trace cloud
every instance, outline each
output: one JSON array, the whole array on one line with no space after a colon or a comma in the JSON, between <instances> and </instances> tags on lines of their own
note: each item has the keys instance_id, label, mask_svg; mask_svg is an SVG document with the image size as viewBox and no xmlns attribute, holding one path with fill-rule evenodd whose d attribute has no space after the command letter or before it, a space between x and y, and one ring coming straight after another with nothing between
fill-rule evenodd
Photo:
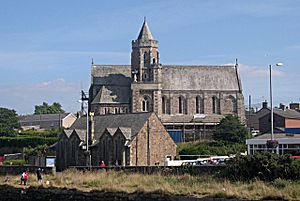
<instances>
[{"instance_id":1,"label":"cloud","mask_svg":"<svg viewBox=\"0 0 300 201\"><path fill-rule=\"evenodd\" d=\"M243 76L252 77L258 77L256 76L262 77L269 76L270 72L269 73L269 68L265 67L258 66L254 66L245 64L239 64L239 68L240 72ZM285 74L284 72L273 68L272 71L272 76L285 76Z\"/></svg>"},{"instance_id":2,"label":"cloud","mask_svg":"<svg viewBox=\"0 0 300 201\"><path fill-rule=\"evenodd\" d=\"M79 84L67 81L59 77L58 79L36 83L31 84L19 85L21 84L13 85L0 85L0 91L1 95L0 97L1 107L6 107L14 109L20 114L25 114L32 113L35 105L40 104L43 102L47 102L51 104L54 102L58 102L62 104L63 108L67 111L76 111L78 108L76 101L79 97L79 93L80 88Z\"/></svg>"}]
</instances>

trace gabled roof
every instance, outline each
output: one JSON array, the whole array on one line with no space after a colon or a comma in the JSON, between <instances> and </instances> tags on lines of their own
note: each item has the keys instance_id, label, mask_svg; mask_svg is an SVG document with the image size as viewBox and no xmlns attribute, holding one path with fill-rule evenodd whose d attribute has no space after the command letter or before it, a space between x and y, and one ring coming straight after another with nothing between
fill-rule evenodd
<instances>
[{"instance_id":1,"label":"gabled roof","mask_svg":"<svg viewBox=\"0 0 300 201\"><path fill-rule=\"evenodd\" d=\"M108 133L112 136L114 135L117 129L118 128L106 128L105 131L106 129Z\"/></svg>"},{"instance_id":2,"label":"gabled roof","mask_svg":"<svg viewBox=\"0 0 300 201\"><path fill-rule=\"evenodd\" d=\"M153 113L130 113L126 114L113 114L94 116L95 126L94 128L95 132L95 139L99 139L100 135L102 135L105 129L107 128L111 128L126 127L124 128L120 128L124 131L126 130L127 135L129 135L129 129L127 131L125 128L130 128L131 129L130 133L131 135L129 136L134 137L139 132L151 115ZM86 118L85 116L76 120L74 124L71 127L71 129L81 129L85 130L86 128Z\"/></svg>"},{"instance_id":3,"label":"gabled roof","mask_svg":"<svg viewBox=\"0 0 300 201\"><path fill-rule=\"evenodd\" d=\"M294 110L288 109L283 110L278 108L273 108L273 113L277 115L285 118L294 119L300 119L300 112ZM260 118L267 116L265 115L270 115L270 113L271 109L269 108L264 108L268 110L269 110L267 114L264 115Z\"/></svg>"},{"instance_id":4,"label":"gabled roof","mask_svg":"<svg viewBox=\"0 0 300 201\"><path fill-rule=\"evenodd\" d=\"M141 29L137 39L140 40L154 40L154 39L151 33L147 23L145 18L144 21L144 22Z\"/></svg>"},{"instance_id":5,"label":"gabled roof","mask_svg":"<svg viewBox=\"0 0 300 201\"><path fill-rule=\"evenodd\" d=\"M163 65L162 70L162 75L163 79L162 88L165 90L209 90L232 91L240 91L242 90L236 65L216 66L194 66L172 65Z\"/></svg>"},{"instance_id":6,"label":"gabled roof","mask_svg":"<svg viewBox=\"0 0 300 201\"><path fill-rule=\"evenodd\" d=\"M86 137L86 128L85 130L83 129L74 129L75 134L76 133L80 140L85 141Z\"/></svg>"},{"instance_id":7,"label":"gabled roof","mask_svg":"<svg viewBox=\"0 0 300 201\"><path fill-rule=\"evenodd\" d=\"M74 130L64 129L63 131L67 137L68 138L69 138L73 131Z\"/></svg>"},{"instance_id":8,"label":"gabled roof","mask_svg":"<svg viewBox=\"0 0 300 201\"><path fill-rule=\"evenodd\" d=\"M119 127L120 130L123 134L126 139L131 139L131 128L129 127Z\"/></svg>"},{"instance_id":9,"label":"gabled roof","mask_svg":"<svg viewBox=\"0 0 300 201\"><path fill-rule=\"evenodd\" d=\"M124 86L126 87L120 86L102 86L97 94L93 100L91 104L106 103L123 103L128 104L130 101L130 87Z\"/></svg>"}]
</instances>

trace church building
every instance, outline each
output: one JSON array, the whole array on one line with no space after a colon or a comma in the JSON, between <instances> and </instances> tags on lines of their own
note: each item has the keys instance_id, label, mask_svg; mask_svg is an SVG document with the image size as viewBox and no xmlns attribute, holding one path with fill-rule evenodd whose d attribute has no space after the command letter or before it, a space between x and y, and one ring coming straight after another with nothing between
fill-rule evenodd
<instances>
[{"instance_id":1,"label":"church building","mask_svg":"<svg viewBox=\"0 0 300 201\"><path fill-rule=\"evenodd\" d=\"M158 42L153 36L147 24L145 19L137 39L132 41L131 65L100 65L92 63L91 68L91 85L89 91L89 102L90 110L96 115L127 113L154 112L158 117L174 140L177 142L192 140L205 139L211 137L211 131L220 121L224 116L230 114L238 116L243 123L245 119L244 104L241 82L238 70L238 64L232 65L217 65L213 66L201 65L165 65L160 63L160 55L158 49Z\"/></svg>"}]
</instances>

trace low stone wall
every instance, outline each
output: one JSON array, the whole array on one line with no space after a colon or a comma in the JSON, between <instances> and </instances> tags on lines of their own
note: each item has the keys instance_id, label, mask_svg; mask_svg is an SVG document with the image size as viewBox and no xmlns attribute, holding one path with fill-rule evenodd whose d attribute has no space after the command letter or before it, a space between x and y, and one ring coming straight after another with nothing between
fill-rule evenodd
<instances>
[{"instance_id":1,"label":"low stone wall","mask_svg":"<svg viewBox=\"0 0 300 201\"><path fill-rule=\"evenodd\" d=\"M16 175L21 174L24 170L28 170L31 173L35 173L38 167L40 166L29 166L11 165L4 165L0 166L0 174L3 175ZM51 167L40 167L43 171L44 174L48 174L53 173L53 168Z\"/></svg>"},{"instance_id":2,"label":"low stone wall","mask_svg":"<svg viewBox=\"0 0 300 201\"><path fill-rule=\"evenodd\" d=\"M160 193L133 193L129 194L124 192L101 192L97 191L89 192L81 192L76 190L58 189L31 188L22 189L24 188L15 188L8 186L2 185L0 188L0 200L11 201L30 201L34 200L43 201L57 200L70 201L95 201L99 200L104 201L113 201L117 200L122 201L127 201L131 200L140 201L195 201L199 200L206 201L242 201L240 200L234 199L212 198L208 197L198 198L194 197L178 196L167 195Z\"/></svg>"}]
</instances>

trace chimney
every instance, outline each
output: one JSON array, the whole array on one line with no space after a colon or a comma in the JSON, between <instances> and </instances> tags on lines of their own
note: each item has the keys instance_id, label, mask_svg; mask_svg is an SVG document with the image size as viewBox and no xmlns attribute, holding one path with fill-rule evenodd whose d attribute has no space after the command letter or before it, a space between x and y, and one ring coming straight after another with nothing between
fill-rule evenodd
<instances>
[{"instance_id":1,"label":"chimney","mask_svg":"<svg viewBox=\"0 0 300 201\"><path fill-rule=\"evenodd\" d=\"M293 110L299 110L300 108L300 103L290 103L290 109Z\"/></svg>"},{"instance_id":2,"label":"chimney","mask_svg":"<svg viewBox=\"0 0 300 201\"><path fill-rule=\"evenodd\" d=\"M283 110L284 111L285 111L285 107L286 108L284 104L280 103L279 105L279 109Z\"/></svg>"},{"instance_id":3,"label":"chimney","mask_svg":"<svg viewBox=\"0 0 300 201\"><path fill-rule=\"evenodd\" d=\"M93 143L95 140L94 132L95 134L94 129L94 123L95 125L94 120L94 112L90 112L89 115L90 113L90 127L91 133L90 131L91 135L91 138L90 139L92 143L93 145Z\"/></svg>"},{"instance_id":4,"label":"chimney","mask_svg":"<svg viewBox=\"0 0 300 201\"><path fill-rule=\"evenodd\" d=\"M262 104L262 108L266 109L268 106L268 102L265 100Z\"/></svg>"}]
</instances>

